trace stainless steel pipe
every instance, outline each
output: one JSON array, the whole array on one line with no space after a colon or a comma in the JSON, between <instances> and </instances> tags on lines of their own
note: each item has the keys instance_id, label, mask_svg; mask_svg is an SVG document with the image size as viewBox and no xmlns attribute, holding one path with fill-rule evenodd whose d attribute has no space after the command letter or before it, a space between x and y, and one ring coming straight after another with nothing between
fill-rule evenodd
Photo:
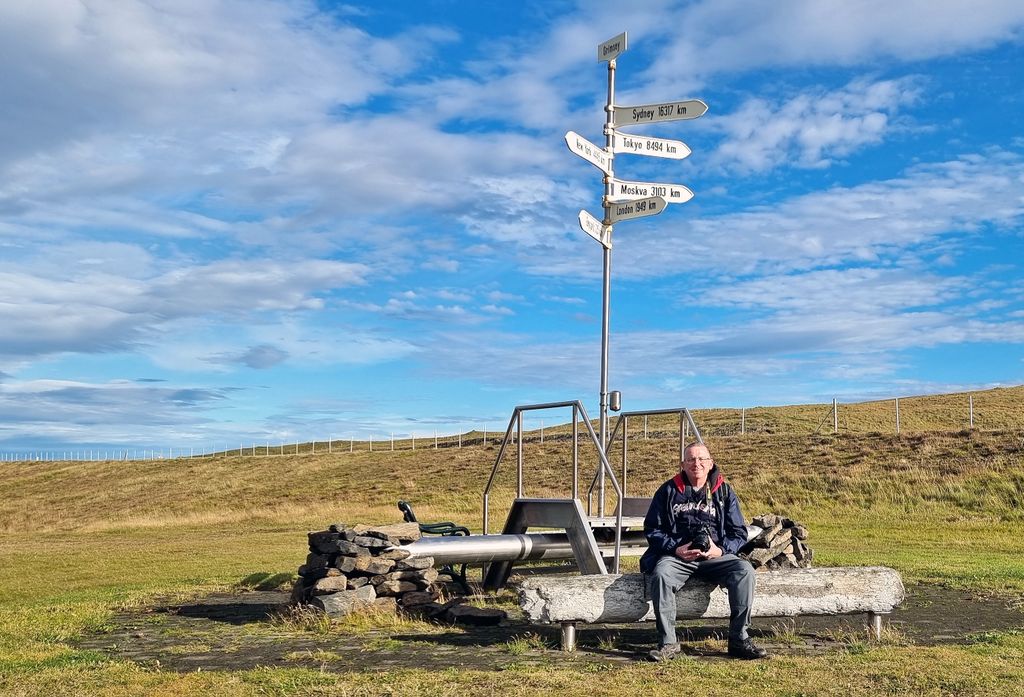
<instances>
[{"instance_id":1,"label":"stainless steel pipe","mask_svg":"<svg viewBox=\"0 0 1024 697\"><path fill-rule=\"evenodd\" d=\"M411 557L434 557L436 564L455 564L500 561L559 559L571 559L575 558L566 533L525 533L521 534L503 534L439 537L425 537L401 547L411 553ZM622 533L622 555L640 556L647 547L647 541L642 531L631 531ZM614 540L606 543L599 543L599 548L610 556L614 553Z\"/></svg>"}]
</instances>

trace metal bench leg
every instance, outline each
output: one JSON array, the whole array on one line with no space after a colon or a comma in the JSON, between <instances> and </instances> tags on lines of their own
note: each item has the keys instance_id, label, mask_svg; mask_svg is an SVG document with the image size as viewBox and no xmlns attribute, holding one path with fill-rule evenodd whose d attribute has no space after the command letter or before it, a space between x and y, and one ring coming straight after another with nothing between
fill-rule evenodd
<instances>
[{"instance_id":1,"label":"metal bench leg","mask_svg":"<svg viewBox=\"0 0 1024 697\"><path fill-rule=\"evenodd\" d=\"M876 641L880 641L882 632L882 614L873 612L867 612L868 622L868 628L872 638Z\"/></svg>"},{"instance_id":2,"label":"metal bench leg","mask_svg":"<svg viewBox=\"0 0 1024 697\"><path fill-rule=\"evenodd\" d=\"M563 622L561 625L561 650L564 652L573 652L576 648L576 626L574 622Z\"/></svg>"}]
</instances>

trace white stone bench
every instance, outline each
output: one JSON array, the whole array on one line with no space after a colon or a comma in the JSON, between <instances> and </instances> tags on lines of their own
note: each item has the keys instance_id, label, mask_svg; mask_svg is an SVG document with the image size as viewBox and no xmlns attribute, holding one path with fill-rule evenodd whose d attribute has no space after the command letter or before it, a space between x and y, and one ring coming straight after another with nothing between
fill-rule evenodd
<instances>
[{"instance_id":1,"label":"white stone bench","mask_svg":"<svg viewBox=\"0 0 1024 697\"><path fill-rule=\"evenodd\" d=\"M752 614L756 617L787 617L803 615L835 615L867 613L869 627L877 640L881 635L882 615L888 614L904 600L905 592L900 575L895 570L885 567L836 567L828 568L786 569L756 573L756 588ZM519 584L519 603L531 622L541 624L559 623L562 627L562 650L575 650L576 623L630 623L654 620L651 602L645 598L642 574L635 573L618 575L568 575L528 577ZM678 619L726 618L730 615L727 591L693 578L677 595Z\"/></svg>"}]
</instances>

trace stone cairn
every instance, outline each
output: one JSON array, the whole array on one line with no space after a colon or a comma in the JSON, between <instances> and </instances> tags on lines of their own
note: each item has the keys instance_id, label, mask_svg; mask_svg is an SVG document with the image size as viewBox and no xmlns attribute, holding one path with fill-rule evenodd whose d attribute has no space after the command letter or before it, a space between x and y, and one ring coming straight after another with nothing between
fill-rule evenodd
<instances>
[{"instance_id":1,"label":"stone cairn","mask_svg":"<svg viewBox=\"0 0 1024 697\"><path fill-rule=\"evenodd\" d=\"M810 568L814 552L807 546L808 532L807 527L788 518L772 514L765 514L752 518L751 525L762 528L762 532L747 542L738 555L750 561L756 570L770 570L784 568Z\"/></svg>"},{"instance_id":2,"label":"stone cairn","mask_svg":"<svg viewBox=\"0 0 1024 697\"><path fill-rule=\"evenodd\" d=\"M292 591L292 602L314 609L338 619L357 611L371 609L388 612L401 611L440 621L473 625L497 624L507 617L502 610L466 606L464 597L453 597L445 603L439 602L440 598L454 596L462 590L449 575L438 573L432 557L413 557L399 546L420 539L418 523L402 523L380 526L336 524L325 530L308 533L309 551L306 562L298 568L299 577Z\"/></svg>"}]
</instances>

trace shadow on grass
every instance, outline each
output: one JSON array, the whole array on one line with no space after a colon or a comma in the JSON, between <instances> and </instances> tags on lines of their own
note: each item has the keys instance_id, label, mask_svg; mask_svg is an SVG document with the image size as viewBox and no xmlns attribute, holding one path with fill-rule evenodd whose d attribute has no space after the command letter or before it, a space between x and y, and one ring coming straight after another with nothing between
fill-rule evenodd
<instances>
[{"instance_id":1,"label":"shadow on grass","mask_svg":"<svg viewBox=\"0 0 1024 697\"><path fill-rule=\"evenodd\" d=\"M249 591L237 595L211 596L196 602L182 605L173 605L154 608L154 611L190 618L204 619L234 625L267 622L287 605L289 598L288 594L277 591Z\"/></svg>"},{"instance_id":2,"label":"shadow on grass","mask_svg":"<svg viewBox=\"0 0 1024 697\"><path fill-rule=\"evenodd\" d=\"M266 591L279 590L286 586L290 589L295 577L292 573L279 573L273 574L266 572L256 572L245 577L236 583L235 588L239 590L247 590Z\"/></svg>"}]
</instances>

